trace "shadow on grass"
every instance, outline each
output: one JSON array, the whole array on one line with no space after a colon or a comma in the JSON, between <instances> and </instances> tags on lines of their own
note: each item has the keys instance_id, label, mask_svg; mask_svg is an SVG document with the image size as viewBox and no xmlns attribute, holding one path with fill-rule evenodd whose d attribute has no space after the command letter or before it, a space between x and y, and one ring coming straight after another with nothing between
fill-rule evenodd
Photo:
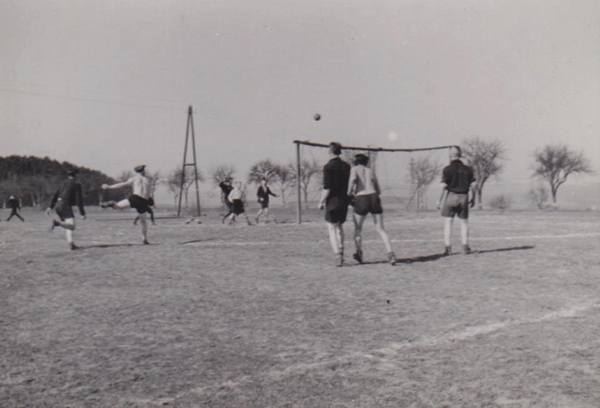
<instances>
[{"instance_id":1,"label":"shadow on grass","mask_svg":"<svg viewBox=\"0 0 600 408\"><path fill-rule=\"evenodd\" d=\"M446 255L442 253L420 256L409 258L397 258L395 264L396 265L419 263L435 261L445 258L449 256L463 255L461 252L457 252L450 255ZM534 249L536 246L521 246L517 247L501 248L496 249L482 250L473 251L468 255L472 255L488 253L503 252L513 251ZM373 265L380 264L387 264L389 261L367 261L360 264L357 263L345 265L348 266Z\"/></svg>"},{"instance_id":2,"label":"shadow on grass","mask_svg":"<svg viewBox=\"0 0 600 408\"><path fill-rule=\"evenodd\" d=\"M214 238L206 238L204 239L200 239L188 241L178 243L181 245L191 244L196 243L206 242L213 241L216 239Z\"/></svg>"},{"instance_id":3,"label":"shadow on grass","mask_svg":"<svg viewBox=\"0 0 600 408\"><path fill-rule=\"evenodd\" d=\"M81 246L78 246L78 250L92 249L95 248L106 248L125 247L142 246L146 246L159 245L157 244L138 244L127 243L123 244L97 244Z\"/></svg>"},{"instance_id":4,"label":"shadow on grass","mask_svg":"<svg viewBox=\"0 0 600 408\"><path fill-rule=\"evenodd\" d=\"M506 248L493 249L485 250L481 250L473 251L473 254L494 253L495 252L505 252L509 251L524 250L534 249L535 247L536 246L531 246L529 245L527 246L512 247Z\"/></svg>"}]
</instances>

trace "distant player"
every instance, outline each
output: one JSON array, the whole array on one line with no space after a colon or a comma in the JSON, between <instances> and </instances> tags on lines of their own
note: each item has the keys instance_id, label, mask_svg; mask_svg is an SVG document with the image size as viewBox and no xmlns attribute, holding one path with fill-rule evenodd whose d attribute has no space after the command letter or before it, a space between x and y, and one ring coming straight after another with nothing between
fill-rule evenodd
<instances>
[{"instance_id":1,"label":"distant player","mask_svg":"<svg viewBox=\"0 0 600 408\"><path fill-rule=\"evenodd\" d=\"M112 201L100 204L104 208L110 207L114 209L121 209L132 208L136 209L139 215L142 231L143 244L149 244L147 237L147 223L146 214L151 210L149 206L150 190L150 184L148 179L145 175L145 165L139 165L133 169L136 174L129 180L111 185L103 184L101 189L106 190L118 189L127 186L131 186L133 190L132 195L127 199L122 200L118 202Z\"/></svg>"},{"instance_id":2,"label":"distant player","mask_svg":"<svg viewBox=\"0 0 600 408\"><path fill-rule=\"evenodd\" d=\"M233 190L232 181L232 177L226 177L223 181L218 184L221 189L221 195L222 201L226 206L228 210L227 214L221 219L223 224L227 218L233 213L233 205L229 198L229 193Z\"/></svg>"},{"instance_id":3,"label":"distant player","mask_svg":"<svg viewBox=\"0 0 600 408\"><path fill-rule=\"evenodd\" d=\"M56 227L60 227L66 230L66 237L72 251L78 248L73 241L73 232L75 229L75 220L72 206L77 205L82 219L86 219L83 203L82 188L80 183L76 179L78 172L77 168L67 171L68 177L61 185L52 198L49 207L46 212L49 216L53 208L61 221L53 220L52 222L51 231Z\"/></svg>"},{"instance_id":4,"label":"distant player","mask_svg":"<svg viewBox=\"0 0 600 408\"><path fill-rule=\"evenodd\" d=\"M244 204L245 193L245 189L241 180L234 183L233 188L229 194L228 199L232 204L232 214L230 215L229 222L230 225L236 221L237 216L244 215L249 226L251 225L250 221L245 211Z\"/></svg>"},{"instance_id":5,"label":"distant player","mask_svg":"<svg viewBox=\"0 0 600 408\"><path fill-rule=\"evenodd\" d=\"M443 189L438 208L442 209L441 214L445 219L444 239L445 243L445 255L449 255L452 253L451 244L451 235L454 216L457 215L461 223L461 236L463 248L463 253L467 254L471 252L469 245L469 229L468 225L469 211L469 207L474 207L474 197L469 201L469 193L471 191L471 185L475 180L472 168L464 164L460 159L461 155L461 151L459 147L452 147L449 151L450 164L443 169L442 181Z\"/></svg>"},{"instance_id":6,"label":"distant player","mask_svg":"<svg viewBox=\"0 0 600 408\"><path fill-rule=\"evenodd\" d=\"M279 197L271 191L268 186L268 179L264 177L261 180L261 184L258 188L257 193L258 201L261 206L256 216L256 222L258 225L260 216L264 213L267 224L269 221L269 195L276 197Z\"/></svg>"},{"instance_id":7,"label":"distant player","mask_svg":"<svg viewBox=\"0 0 600 408\"><path fill-rule=\"evenodd\" d=\"M355 166L351 169L347 195L355 197L353 218L355 227L354 235L354 239L356 247L356 252L353 256L358 263L363 263L362 238L362 229L364 221L369 213L373 215L376 230L380 236L386 248L388 261L393 265L396 261L395 255L392 249L390 240L384 227L383 218L383 211L380 198L381 190L375 174L371 168L367 167L369 161L369 157L363 154L356 154L354 161Z\"/></svg>"},{"instance_id":8,"label":"distant player","mask_svg":"<svg viewBox=\"0 0 600 408\"><path fill-rule=\"evenodd\" d=\"M339 158L343 147L338 142L331 142L329 146L329 153L332 158L323 168L323 189L318 207L320 209L325 209L325 219L327 224L330 242L333 251L336 257L336 266L341 267L344 262L344 237L343 224L346 220L349 202L347 194L350 171L350 165Z\"/></svg>"},{"instance_id":9,"label":"distant player","mask_svg":"<svg viewBox=\"0 0 600 408\"><path fill-rule=\"evenodd\" d=\"M19 200L13 195L10 195L9 199L7 202L7 207L11 209L11 213L9 217L6 220L7 222L10 221L13 216L17 216L21 221L25 221L24 220L17 211L21 209L21 208Z\"/></svg>"}]
</instances>

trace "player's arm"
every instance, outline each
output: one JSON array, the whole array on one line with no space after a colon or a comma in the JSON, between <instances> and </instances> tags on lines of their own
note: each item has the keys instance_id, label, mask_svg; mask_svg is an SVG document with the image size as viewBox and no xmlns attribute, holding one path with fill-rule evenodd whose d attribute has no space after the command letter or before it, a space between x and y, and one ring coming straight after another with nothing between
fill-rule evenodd
<instances>
[{"instance_id":1,"label":"player's arm","mask_svg":"<svg viewBox=\"0 0 600 408\"><path fill-rule=\"evenodd\" d=\"M268 187L267 190L268 194L272 195L274 197L278 197L277 195L272 192Z\"/></svg>"},{"instance_id":2,"label":"player's arm","mask_svg":"<svg viewBox=\"0 0 600 408\"><path fill-rule=\"evenodd\" d=\"M349 196L353 195L353 191L356 183L357 174L353 167L350 172L350 175L348 183L347 195Z\"/></svg>"},{"instance_id":3,"label":"player's arm","mask_svg":"<svg viewBox=\"0 0 600 408\"><path fill-rule=\"evenodd\" d=\"M324 168L323 175L323 188L319 202L318 207L320 209L324 209L326 200L328 197L330 193L332 181L332 176L330 171L328 171L327 166Z\"/></svg>"},{"instance_id":4,"label":"player's arm","mask_svg":"<svg viewBox=\"0 0 600 408\"><path fill-rule=\"evenodd\" d=\"M102 185L102 189L105 190L109 190L118 189L123 187L130 186L133 184L133 179L129 179L129 180L122 182L116 183L111 185L105 184Z\"/></svg>"},{"instance_id":5,"label":"player's arm","mask_svg":"<svg viewBox=\"0 0 600 408\"><path fill-rule=\"evenodd\" d=\"M381 189L377 178L374 172L373 173L373 181L372 179L377 195L380 196L381 194Z\"/></svg>"},{"instance_id":6,"label":"player's arm","mask_svg":"<svg viewBox=\"0 0 600 408\"><path fill-rule=\"evenodd\" d=\"M443 183L442 184L443 188L442 191L437 207L439 209L441 208L446 196L448 191L447 188L447 184Z\"/></svg>"},{"instance_id":7,"label":"player's arm","mask_svg":"<svg viewBox=\"0 0 600 408\"><path fill-rule=\"evenodd\" d=\"M46 211L46 214L49 215L51 211L54 207L55 206L59 196L60 192L60 187L53 196L49 205L49 206Z\"/></svg>"},{"instance_id":8,"label":"player's arm","mask_svg":"<svg viewBox=\"0 0 600 408\"><path fill-rule=\"evenodd\" d=\"M85 220L86 216L83 203L83 199L82 188L80 184L78 184L76 188L76 201L81 217Z\"/></svg>"}]
</instances>

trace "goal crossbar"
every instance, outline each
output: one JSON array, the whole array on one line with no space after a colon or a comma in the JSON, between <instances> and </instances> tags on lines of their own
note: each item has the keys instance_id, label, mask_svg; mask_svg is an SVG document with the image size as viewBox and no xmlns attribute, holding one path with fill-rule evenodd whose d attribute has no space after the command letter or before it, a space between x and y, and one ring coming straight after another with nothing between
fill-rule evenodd
<instances>
[{"instance_id":1,"label":"goal crossbar","mask_svg":"<svg viewBox=\"0 0 600 408\"><path fill-rule=\"evenodd\" d=\"M377 152L413 152L435 150L447 149L458 146L455 145L438 146L422 148L409 148L399 149L387 148L369 147L347 146L342 145L342 149L347 150ZM301 175L301 167L300 146L302 145L315 147L328 148L329 144L316 143L308 141L304 141L294 140L293 143L296 144L296 174ZM301 224L302 217L301 198L301 192L300 177L296 177L297 197L297 223Z\"/></svg>"},{"instance_id":2,"label":"goal crossbar","mask_svg":"<svg viewBox=\"0 0 600 408\"><path fill-rule=\"evenodd\" d=\"M399 149L389 148L367 147L348 146L342 145L342 149L347 150L369 151L376 152L412 152L433 150L448 149L456 146L457 145L436 146L432 147L420 148L409 148ZM329 144L316 143L308 141L300 141L296 140L292 142L298 145L305 145L309 146L318 147L328 148Z\"/></svg>"}]
</instances>

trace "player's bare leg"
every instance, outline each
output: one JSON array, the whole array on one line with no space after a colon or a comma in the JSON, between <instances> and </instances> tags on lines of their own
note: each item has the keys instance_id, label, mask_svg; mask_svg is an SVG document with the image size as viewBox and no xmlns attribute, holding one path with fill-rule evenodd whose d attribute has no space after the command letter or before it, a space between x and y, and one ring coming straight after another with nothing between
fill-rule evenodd
<instances>
[{"instance_id":1,"label":"player's bare leg","mask_svg":"<svg viewBox=\"0 0 600 408\"><path fill-rule=\"evenodd\" d=\"M376 230L380 236L385 246L387 253L388 261L392 264L396 263L396 258L394 253L392 249L391 242L387 233L384 227L383 214L373 214L373 217Z\"/></svg>"},{"instance_id":2,"label":"player's bare leg","mask_svg":"<svg viewBox=\"0 0 600 408\"><path fill-rule=\"evenodd\" d=\"M146 213L141 213L143 214L139 214L140 221L142 234L143 242L143 244L149 244L148 240L147 239L147 232L148 228L147 221Z\"/></svg>"},{"instance_id":3,"label":"player's bare leg","mask_svg":"<svg viewBox=\"0 0 600 408\"><path fill-rule=\"evenodd\" d=\"M53 220L53 224L51 230L52 230L56 227L60 227L65 229L67 242L69 243L71 249L74 250L80 248L75 245L73 238L73 232L75 229L75 222L74 218L68 218L62 221Z\"/></svg>"},{"instance_id":4,"label":"player's bare leg","mask_svg":"<svg viewBox=\"0 0 600 408\"><path fill-rule=\"evenodd\" d=\"M336 266L343 266L343 256L344 248L343 244L344 240L344 234L342 224L338 223L328 223L327 224L330 241L331 246L333 251L336 256Z\"/></svg>"},{"instance_id":5,"label":"player's bare leg","mask_svg":"<svg viewBox=\"0 0 600 408\"><path fill-rule=\"evenodd\" d=\"M450 255L451 253L451 236L452 232L453 218L451 217L446 217L445 220L444 236L445 250L445 255Z\"/></svg>"},{"instance_id":6,"label":"player's bare leg","mask_svg":"<svg viewBox=\"0 0 600 408\"><path fill-rule=\"evenodd\" d=\"M366 218L367 217L363 215L353 214L353 219L355 228L354 231L354 239L356 251L353 255L353 257L357 262L361 263L363 262L362 241L362 232L363 224Z\"/></svg>"},{"instance_id":7,"label":"player's bare leg","mask_svg":"<svg viewBox=\"0 0 600 408\"><path fill-rule=\"evenodd\" d=\"M461 236L463 248L463 252L467 254L471 252L471 250L469 246L469 233L468 220L466 219L460 219L461 227Z\"/></svg>"}]
</instances>

